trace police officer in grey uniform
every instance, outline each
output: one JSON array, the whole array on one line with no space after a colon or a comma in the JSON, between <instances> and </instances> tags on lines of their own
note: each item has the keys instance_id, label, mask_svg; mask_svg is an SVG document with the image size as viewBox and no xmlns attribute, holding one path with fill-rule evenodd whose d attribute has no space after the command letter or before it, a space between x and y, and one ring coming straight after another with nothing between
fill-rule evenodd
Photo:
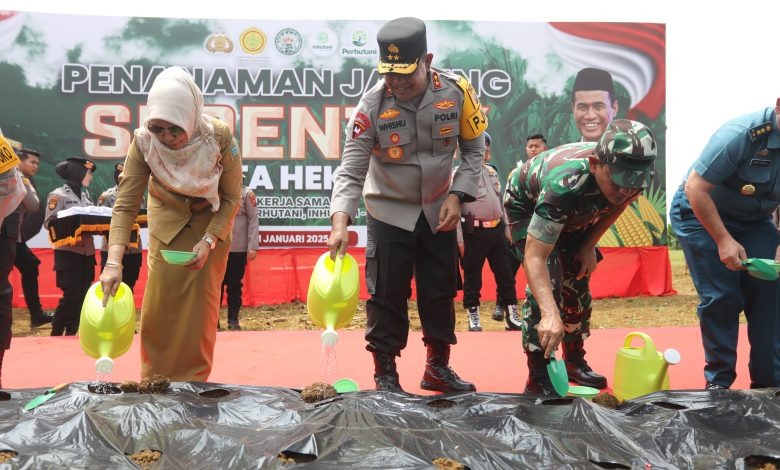
<instances>
[{"instance_id":1,"label":"police officer in grey uniform","mask_svg":"<svg viewBox=\"0 0 780 470\"><path fill-rule=\"evenodd\" d=\"M242 200L235 218L232 233L232 240L225 275L221 288L221 292L227 291L228 303L228 330L240 330L239 314L242 303L243 280L245 273L247 262L255 260L259 246L259 219L257 209L257 202L254 192L245 185L242 190Z\"/></svg>"},{"instance_id":2,"label":"police officer in grey uniform","mask_svg":"<svg viewBox=\"0 0 780 470\"><path fill-rule=\"evenodd\" d=\"M81 307L86 294L94 278L95 270L95 250L92 235L84 235L68 243L61 243L54 247L54 266L57 286L64 292L56 308L52 325L52 336L75 335L78 330ZM93 161L79 157L71 157L56 165L55 171L67 183L48 194L44 226L48 231L52 220L56 219L58 211L77 206L92 206L93 204L86 189L90 183L96 166Z\"/></svg>"},{"instance_id":3,"label":"police officer in grey uniform","mask_svg":"<svg viewBox=\"0 0 780 470\"><path fill-rule=\"evenodd\" d=\"M425 23L415 18L400 18L388 22L379 30L377 38L380 54L378 70L384 79L362 96L347 126L341 167L335 178L331 202L332 229L328 242L332 258L345 252L349 241L347 226L355 220L362 191L367 214L366 285L371 297L367 303L367 348L373 355L377 390L402 391L394 359L407 345L409 323L407 301L411 296L411 279L415 277L418 306L427 353L427 362L420 388L445 392L476 390L474 385L461 379L449 366L450 346L456 343L454 302L457 274L457 249L455 229L461 218L461 202L475 200L484 151L484 137L487 121L474 90L465 78L431 68L432 54L428 53ZM452 177L452 157L458 147L462 164Z\"/></svg>"},{"instance_id":4,"label":"police officer in grey uniform","mask_svg":"<svg viewBox=\"0 0 780 470\"><path fill-rule=\"evenodd\" d=\"M52 322L52 315L43 311L39 295L39 270L40 260L25 243L40 232L45 212L41 207L40 201L34 185L33 179L39 168L40 160L40 154L35 150L23 148L17 152L21 160L19 168L23 175L24 182L28 189L28 195L25 200L30 197L35 199L33 204L23 204L18 210L24 210L24 216L21 220L20 231L20 236L16 246L16 253L14 264L20 273L22 288L26 304L29 311L31 328L38 327Z\"/></svg>"},{"instance_id":5,"label":"police officer in grey uniform","mask_svg":"<svg viewBox=\"0 0 780 470\"><path fill-rule=\"evenodd\" d=\"M123 256L122 261L122 280L132 291L139 276L142 263L143 244L139 233L137 235L137 246L130 245ZM108 189L101 194L98 199L98 206L113 208L118 192L119 177L124 169L124 163L116 163L114 167L114 178L116 185ZM107 259L108 242L107 235L103 235L100 253L100 257L101 273L105 266ZM145 198L141 203L140 209L146 209Z\"/></svg>"},{"instance_id":6,"label":"police officer in grey uniform","mask_svg":"<svg viewBox=\"0 0 780 470\"><path fill-rule=\"evenodd\" d=\"M780 98L775 106L733 119L716 132L691 168L685 182L674 195L670 210L670 221L682 248L700 301L697 309L705 354L704 378L706 389L730 388L736 377L737 344L740 312L744 311L750 348L749 368L751 388L780 387L780 316L778 312L778 290L780 281L769 281L752 278L745 270L744 262L751 257L780 261L780 236L770 216L780 203Z\"/></svg>"},{"instance_id":7,"label":"police officer in grey uniform","mask_svg":"<svg viewBox=\"0 0 780 470\"><path fill-rule=\"evenodd\" d=\"M509 235L503 204L500 180L497 170L493 165L489 164L491 139L490 135L485 131L485 162L482 167L477 197L475 201L463 204L461 223L457 229L458 242L464 276L463 287L463 305L467 311L469 323L469 331L482 331L480 316L480 292L482 285L482 272L486 258L493 273L497 287L497 307L501 313L500 321L504 319L504 310L509 311L506 316L507 330L521 330L521 322L517 310L517 299L514 274L510 262L511 255L507 242Z\"/></svg>"}]
</instances>

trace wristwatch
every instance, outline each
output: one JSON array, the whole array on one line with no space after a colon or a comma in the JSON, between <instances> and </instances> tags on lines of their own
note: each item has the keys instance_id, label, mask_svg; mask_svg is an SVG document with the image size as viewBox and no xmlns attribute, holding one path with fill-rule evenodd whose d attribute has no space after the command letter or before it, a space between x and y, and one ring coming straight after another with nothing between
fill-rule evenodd
<instances>
[{"instance_id":1,"label":"wristwatch","mask_svg":"<svg viewBox=\"0 0 780 470\"><path fill-rule=\"evenodd\" d=\"M454 191L450 191L449 194L455 195L459 200L462 204L463 203L466 196L466 195L464 192L460 191L452 190Z\"/></svg>"},{"instance_id":2,"label":"wristwatch","mask_svg":"<svg viewBox=\"0 0 780 470\"><path fill-rule=\"evenodd\" d=\"M204 235L202 238L203 241L206 241L212 251L213 250L216 248L216 240L207 235Z\"/></svg>"}]
</instances>

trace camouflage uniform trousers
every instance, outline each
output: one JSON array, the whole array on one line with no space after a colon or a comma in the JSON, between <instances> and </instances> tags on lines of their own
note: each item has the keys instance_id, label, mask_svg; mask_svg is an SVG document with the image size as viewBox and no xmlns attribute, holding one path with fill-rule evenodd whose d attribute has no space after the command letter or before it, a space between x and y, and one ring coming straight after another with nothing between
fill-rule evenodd
<instances>
[{"instance_id":1,"label":"camouflage uniform trousers","mask_svg":"<svg viewBox=\"0 0 780 470\"><path fill-rule=\"evenodd\" d=\"M589 325L592 312L592 298L589 285L590 276L586 276L581 279L576 279L579 269L579 264L574 257L584 234L569 235L564 233L559 239L547 260L547 268L551 279L553 294L561 316L565 331L563 342L582 342L590 335ZM537 326L541 320L541 313L538 303L527 285L526 288L526 299L522 306L522 317L523 347L526 352L541 350L538 333ZM525 247L525 238L515 245L515 254L522 260ZM597 260L601 260L601 256L597 249Z\"/></svg>"}]
</instances>

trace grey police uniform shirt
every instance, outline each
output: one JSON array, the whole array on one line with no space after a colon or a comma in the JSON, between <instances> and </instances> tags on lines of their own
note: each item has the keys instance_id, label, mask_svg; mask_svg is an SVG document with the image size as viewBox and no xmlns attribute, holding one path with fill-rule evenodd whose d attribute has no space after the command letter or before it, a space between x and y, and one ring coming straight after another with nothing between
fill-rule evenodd
<instances>
[{"instance_id":1,"label":"grey police uniform shirt","mask_svg":"<svg viewBox=\"0 0 780 470\"><path fill-rule=\"evenodd\" d=\"M476 201L464 203L462 207L462 220L470 220L468 216L473 214L473 220L478 221L493 221L499 219L506 221L503 204L500 183L500 178L496 169L488 163L483 163L480 175ZM463 242L462 226L458 223L457 230L457 239L459 244Z\"/></svg>"},{"instance_id":2,"label":"grey police uniform shirt","mask_svg":"<svg viewBox=\"0 0 780 470\"><path fill-rule=\"evenodd\" d=\"M764 110L736 118L723 126L713 135L701 155L691 167L705 180L715 185L710 194L719 212L736 220L747 221L756 221L770 217L771 213L780 203L780 131L773 108L765 108Z\"/></svg>"},{"instance_id":3,"label":"grey police uniform shirt","mask_svg":"<svg viewBox=\"0 0 780 470\"><path fill-rule=\"evenodd\" d=\"M6 225L7 235L18 243L25 241L23 237L22 229L25 219L31 214L33 214L40 209L40 202L36 191L29 178L22 176L23 184L26 190L26 194L16 209L9 215L8 215L3 223Z\"/></svg>"},{"instance_id":4,"label":"grey police uniform shirt","mask_svg":"<svg viewBox=\"0 0 780 470\"><path fill-rule=\"evenodd\" d=\"M459 191L476 198L479 175L484 156L484 135L481 129L475 138L465 139L459 122L464 108L464 92L457 84L458 76L433 69L429 75L429 84L418 106L408 102L397 101L393 95L388 94L383 80L363 95L346 128L346 138L341 164L334 179L330 210L331 217L335 212L347 212L353 223L357 215L361 190L368 213L380 221L412 232L422 210L433 232L439 224L439 211L450 191ZM461 166L452 178L452 156L459 146Z\"/></svg>"},{"instance_id":5,"label":"grey police uniform shirt","mask_svg":"<svg viewBox=\"0 0 780 470\"><path fill-rule=\"evenodd\" d=\"M230 252L240 252L257 251L259 247L259 218L257 208L257 202L254 192L249 188L244 186L242 192L242 199L238 211L234 220Z\"/></svg>"},{"instance_id":6,"label":"grey police uniform shirt","mask_svg":"<svg viewBox=\"0 0 780 470\"><path fill-rule=\"evenodd\" d=\"M98 199L98 206L113 208L117 198L118 190L118 185L115 186L108 189L101 194ZM128 245L127 253L141 253L143 249L142 241L139 232L138 242L138 246L135 247ZM107 235L101 235L101 252L107 252L108 248L108 239ZM146 209L146 201L143 197L140 208L142 209Z\"/></svg>"},{"instance_id":7,"label":"grey police uniform shirt","mask_svg":"<svg viewBox=\"0 0 780 470\"><path fill-rule=\"evenodd\" d=\"M57 218L57 214L60 210L64 210L76 206L86 207L94 205L90 198L86 188L82 188L82 194L80 199L66 184L49 193L47 200L46 214L44 222L44 227L48 230L51 221ZM82 236L80 242L75 245L64 245L53 248L57 250L69 251L87 256L94 256L95 250L93 236L90 234Z\"/></svg>"}]
</instances>

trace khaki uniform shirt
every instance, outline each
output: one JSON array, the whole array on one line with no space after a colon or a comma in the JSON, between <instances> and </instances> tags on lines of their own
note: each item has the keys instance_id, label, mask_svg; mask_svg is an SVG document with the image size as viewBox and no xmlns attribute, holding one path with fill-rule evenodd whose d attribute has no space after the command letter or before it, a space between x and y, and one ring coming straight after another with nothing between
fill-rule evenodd
<instances>
[{"instance_id":1,"label":"khaki uniform shirt","mask_svg":"<svg viewBox=\"0 0 780 470\"><path fill-rule=\"evenodd\" d=\"M257 201L254 193L249 187L243 187L242 200L235 218L233 228L230 252L240 252L257 251L259 247L259 218L257 210Z\"/></svg>"},{"instance_id":2,"label":"khaki uniform shirt","mask_svg":"<svg viewBox=\"0 0 780 470\"><path fill-rule=\"evenodd\" d=\"M148 187L149 195L147 216L149 233L165 244L169 244L190 220L194 211L211 210L209 206L203 207L200 200L171 191L156 179L133 140L129 148L123 172L120 177L119 192L113 208L113 213L109 238L109 245L118 244L128 246L132 228L145 193ZM219 144L221 156L218 163L223 167L218 189L221 200L219 209L214 213L206 231L223 241L231 240L232 221L241 197L241 182L243 178L239 147L232 137L227 125L214 119L215 138Z\"/></svg>"},{"instance_id":3,"label":"khaki uniform shirt","mask_svg":"<svg viewBox=\"0 0 780 470\"><path fill-rule=\"evenodd\" d=\"M51 221L57 218L57 214L60 210L64 210L76 206L85 207L94 205L85 187L81 189L81 198L75 194L67 184L66 184L50 192L47 198L47 204L46 213L44 221L44 226L48 231ZM54 247L55 250L69 251L87 256L93 256L95 253L94 242L92 234L86 234L81 237L79 242L74 245L66 244Z\"/></svg>"},{"instance_id":4,"label":"khaki uniform shirt","mask_svg":"<svg viewBox=\"0 0 780 470\"><path fill-rule=\"evenodd\" d=\"M484 131L487 127L487 121L472 87L465 78L433 69L430 73L428 86L418 106L408 102L397 101L382 80L362 97L346 128L347 135L340 168L335 177L330 210L331 216L336 212L346 212L354 222L357 214L361 190L366 209L371 216L383 222L409 231L413 230L422 210L433 232L438 224L439 211L450 190L463 192L472 199L476 197L479 175L484 156ZM460 151L461 165L452 177L452 160L457 147Z\"/></svg>"}]
</instances>

